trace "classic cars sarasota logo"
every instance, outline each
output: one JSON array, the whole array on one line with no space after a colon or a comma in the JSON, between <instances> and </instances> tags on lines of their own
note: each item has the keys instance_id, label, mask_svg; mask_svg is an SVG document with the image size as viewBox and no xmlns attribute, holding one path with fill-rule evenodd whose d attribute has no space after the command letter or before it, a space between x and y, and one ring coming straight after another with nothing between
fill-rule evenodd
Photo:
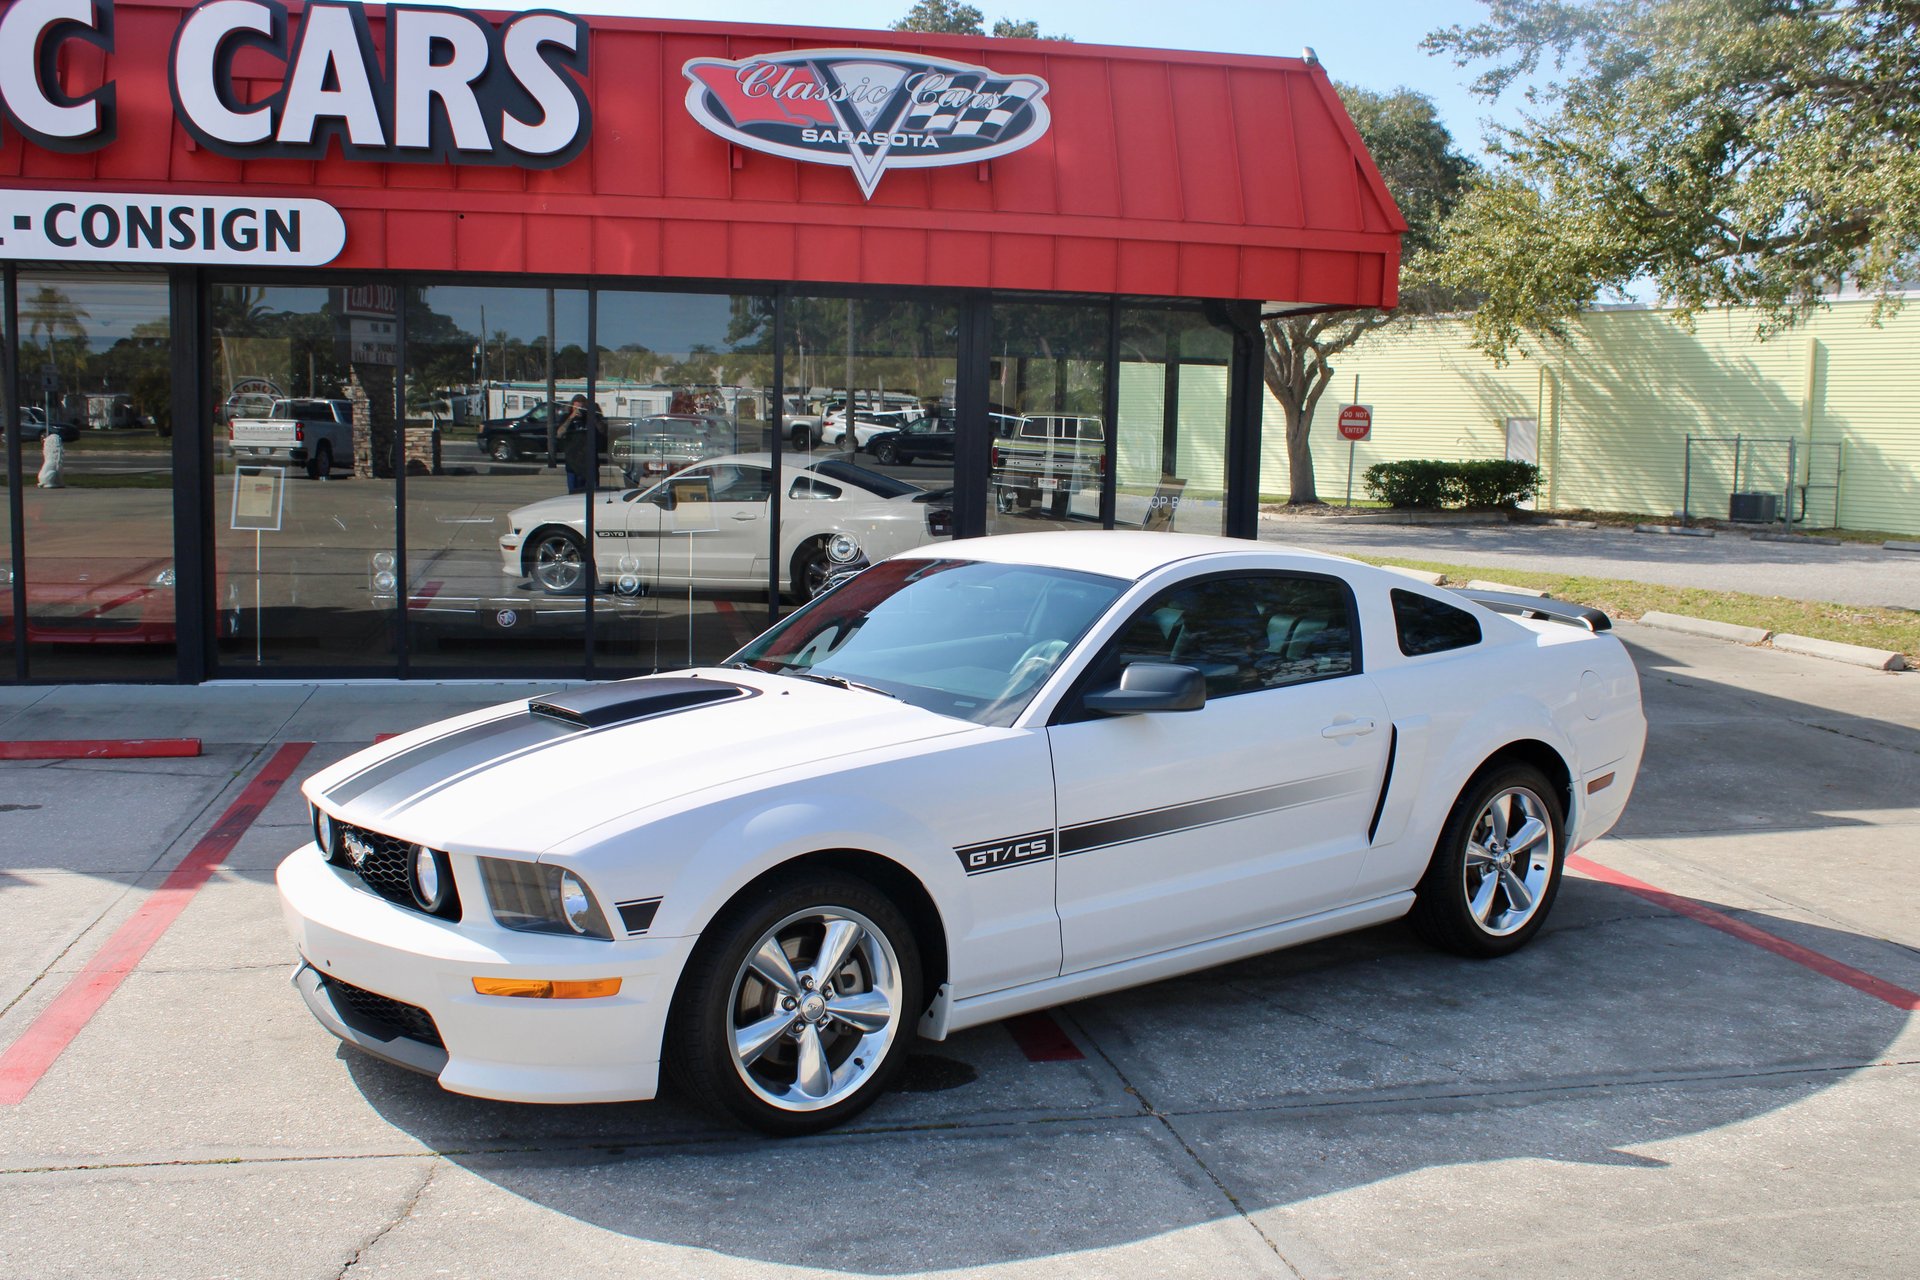
<instances>
[{"instance_id":1,"label":"classic cars sarasota logo","mask_svg":"<svg viewBox=\"0 0 1920 1280\"><path fill-rule=\"evenodd\" d=\"M736 60L697 58L683 64L689 82L687 109L703 127L739 146L801 161L849 167L868 199L887 169L960 165L1009 154L1036 142L1048 129L1047 82L1037 76L1000 74L986 68L928 56L867 49L809 49Z\"/></svg>"}]
</instances>

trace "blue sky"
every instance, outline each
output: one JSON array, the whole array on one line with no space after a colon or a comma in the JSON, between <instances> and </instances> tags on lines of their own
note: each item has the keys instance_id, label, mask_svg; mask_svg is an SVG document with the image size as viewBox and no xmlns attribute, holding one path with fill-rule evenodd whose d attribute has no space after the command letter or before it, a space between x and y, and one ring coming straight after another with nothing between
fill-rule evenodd
<instances>
[{"instance_id":1,"label":"blue sky","mask_svg":"<svg viewBox=\"0 0 1920 1280\"><path fill-rule=\"evenodd\" d=\"M1478 156L1483 117L1514 118L1514 93L1491 106L1466 91L1473 72L1422 52L1419 41L1435 27L1476 21L1485 10L1477 0L1200 0L1187 3L1116 3L1112 0L967 0L984 12L989 26L996 17L1036 20L1044 33L1067 34L1082 42L1292 56L1311 46L1335 79L1386 92L1404 85L1431 96L1463 151ZM564 7L575 12L799 25L883 28L906 13L913 0L849 0L807 5L785 0L574 0ZM478 7L505 9L553 7L552 0L474 0Z\"/></svg>"}]
</instances>

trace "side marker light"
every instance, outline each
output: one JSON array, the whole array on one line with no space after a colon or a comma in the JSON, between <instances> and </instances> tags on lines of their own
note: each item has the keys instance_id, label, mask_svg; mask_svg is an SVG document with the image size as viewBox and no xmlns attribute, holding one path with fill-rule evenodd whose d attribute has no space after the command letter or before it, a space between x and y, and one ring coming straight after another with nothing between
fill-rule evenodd
<instances>
[{"instance_id":1,"label":"side marker light","mask_svg":"<svg viewBox=\"0 0 1920 1280\"><path fill-rule=\"evenodd\" d=\"M621 990L622 978L611 978L584 980L547 980L474 977L471 982L477 994L493 996L561 999L583 999L613 996Z\"/></svg>"}]
</instances>

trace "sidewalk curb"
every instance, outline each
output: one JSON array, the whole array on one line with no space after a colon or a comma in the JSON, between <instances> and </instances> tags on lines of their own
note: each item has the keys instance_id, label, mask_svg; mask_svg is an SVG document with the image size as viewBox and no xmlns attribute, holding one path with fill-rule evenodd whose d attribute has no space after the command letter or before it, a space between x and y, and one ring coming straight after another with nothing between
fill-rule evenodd
<instances>
[{"instance_id":1,"label":"sidewalk curb","mask_svg":"<svg viewBox=\"0 0 1920 1280\"><path fill-rule=\"evenodd\" d=\"M1772 645L1776 649L1860 666L1875 670L1892 672L1906 669L1904 657L1899 653L1803 636L1781 633L1773 636Z\"/></svg>"},{"instance_id":2,"label":"sidewalk curb","mask_svg":"<svg viewBox=\"0 0 1920 1280\"><path fill-rule=\"evenodd\" d=\"M1893 551L1908 552L1920 552L1920 542L1891 540L1882 543L1882 549Z\"/></svg>"},{"instance_id":3,"label":"sidewalk curb","mask_svg":"<svg viewBox=\"0 0 1920 1280\"><path fill-rule=\"evenodd\" d=\"M1773 634L1764 628L1746 626L1655 611L1641 614L1639 621L1646 626L1751 646L1765 643Z\"/></svg>"},{"instance_id":4,"label":"sidewalk curb","mask_svg":"<svg viewBox=\"0 0 1920 1280\"><path fill-rule=\"evenodd\" d=\"M1714 537L1716 531L1699 527L1651 524L1636 524L1633 531L1637 533L1655 534L1673 536L1704 537Z\"/></svg>"},{"instance_id":5,"label":"sidewalk curb","mask_svg":"<svg viewBox=\"0 0 1920 1280\"><path fill-rule=\"evenodd\" d=\"M1797 543L1824 546L1844 546L1843 540L1838 538L1794 533L1755 532L1748 535L1751 540L1769 542Z\"/></svg>"}]
</instances>

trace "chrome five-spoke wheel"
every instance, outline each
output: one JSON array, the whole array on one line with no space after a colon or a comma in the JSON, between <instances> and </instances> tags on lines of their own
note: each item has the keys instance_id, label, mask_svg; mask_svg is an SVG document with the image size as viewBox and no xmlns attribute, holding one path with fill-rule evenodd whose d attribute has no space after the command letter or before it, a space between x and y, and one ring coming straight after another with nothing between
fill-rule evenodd
<instances>
[{"instance_id":1,"label":"chrome five-spoke wheel","mask_svg":"<svg viewBox=\"0 0 1920 1280\"><path fill-rule=\"evenodd\" d=\"M662 1061L692 1100L770 1134L788 1136L817 1132L844 1122L880 1096L903 1063L923 1008L919 945L902 910L873 884L835 869L797 866L770 874L744 890L707 924L675 994Z\"/></svg>"},{"instance_id":2,"label":"chrome five-spoke wheel","mask_svg":"<svg viewBox=\"0 0 1920 1280\"><path fill-rule=\"evenodd\" d=\"M566 530L548 529L536 536L526 558L526 571L544 591L554 594L570 594L580 590L586 578L586 559L584 547L577 536Z\"/></svg>"},{"instance_id":3,"label":"chrome five-spoke wheel","mask_svg":"<svg viewBox=\"0 0 1920 1280\"><path fill-rule=\"evenodd\" d=\"M1490 936L1503 937L1515 933L1536 915L1554 870L1556 846L1552 823L1543 799L1526 787L1509 787L1489 800L1474 822L1463 864L1464 886L1470 914Z\"/></svg>"},{"instance_id":4,"label":"chrome five-spoke wheel","mask_svg":"<svg viewBox=\"0 0 1920 1280\"><path fill-rule=\"evenodd\" d=\"M900 964L892 943L870 920L856 912L838 907L813 909L789 915L763 934L736 974L731 1004L734 1063L744 1085L769 1106L802 1113L832 1106L856 1094L877 1071L900 1030L902 991Z\"/></svg>"},{"instance_id":5,"label":"chrome five-spoke wheel","mask_svg":"<svg viewBox=\"0 0 1920 1280\"><path fill-rule=\"evenodd\" d=\"M1563 796L1536 766L1513 762L1484 769L1459 796L1441 832L1408 918L1415 931L1431 944L1465 955L1482 958L1504 955L1524 945L1543 924L1559 886L1565 845Z\"/></svg>"}]
</instances>

